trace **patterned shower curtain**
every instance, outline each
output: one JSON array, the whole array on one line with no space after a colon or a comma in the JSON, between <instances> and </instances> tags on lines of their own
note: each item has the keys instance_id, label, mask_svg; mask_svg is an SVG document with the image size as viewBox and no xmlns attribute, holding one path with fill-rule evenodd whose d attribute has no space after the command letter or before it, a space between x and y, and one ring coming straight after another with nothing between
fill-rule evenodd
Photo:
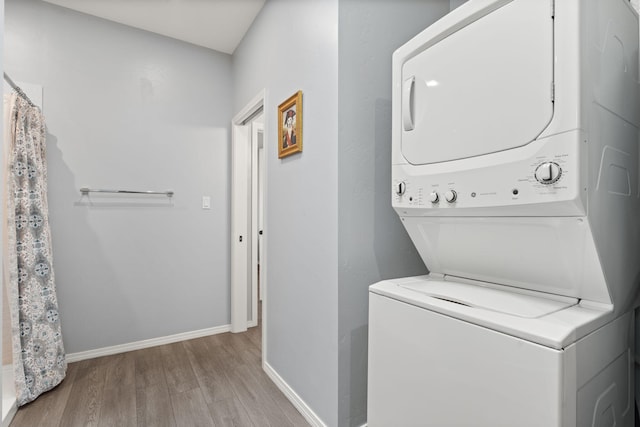
<instances>
[{"instance_id":1,"label":"patterned shower curtain","mask_svg":"<svg viewBox=\"0 0 640 427\"><path fill-rule=\"evenodd\" d=\"M5 257L7 295L11 321L13 360L18 405L24 405L59 384L66 374L66 362L62 339L52 261L51 235L49 226L47 197L46 132L44 118L38 107L31 106L19 96L13 93L5 104L5 159L6 239L8 247Z\"/></svg>"}]
</instances>

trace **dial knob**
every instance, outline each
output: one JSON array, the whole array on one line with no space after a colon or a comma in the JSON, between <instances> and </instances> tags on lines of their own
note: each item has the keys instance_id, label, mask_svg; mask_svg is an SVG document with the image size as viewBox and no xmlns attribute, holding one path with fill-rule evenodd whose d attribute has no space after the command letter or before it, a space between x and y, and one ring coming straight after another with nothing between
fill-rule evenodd
<instances>
[{"instance_id":1,"label":"dial knob","mask_svg":"<svg viewBox=\"0 0 640 427\"><path fill-rule=\"evenodd\" d=\"M435 192L431 192L429 198L431 202L431 203L435 204L439 202L439 197L438 193L434 191Z\"/></svg>"},{"instance_id":2,"label":"dial knob","mask_svg":"<svg viewBox=\"0 0 640 427\"><path fill-rule=\"evenodd\" d=\"M401 196L405 193L406 189L406 184L404 181L400 181L402 182L397 183L394 188L395 193L399 196Z\"/></svg>"},{"instance_id":3,"label":"dial knob","mask_svg":"<svg viewBox=\"0 0 640 427\"><path fill-rule=\"evenodd\" d=\"M535 171L535 177L537 181L543 184L547 185L552 184L558 181L562 174L562 169L557 163L553 162L544 162L537 167Z\"/></svg>"},{"instance_id":4,"label":"dial knob","mask_svg":"<svg viewBox=\"0 0 640 427\"><path fill-rule=\"evenodd\" d=\"M444 193L445 198L447 202L451 203L455 202L457 198L457 194L455 190L449 190Z\"/></svg>"}]
</instances>

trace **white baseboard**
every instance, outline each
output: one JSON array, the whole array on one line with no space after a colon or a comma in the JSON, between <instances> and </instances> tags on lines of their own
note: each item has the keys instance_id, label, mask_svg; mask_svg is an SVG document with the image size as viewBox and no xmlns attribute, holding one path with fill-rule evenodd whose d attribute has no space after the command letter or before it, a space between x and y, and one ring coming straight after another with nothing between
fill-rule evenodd
<instances>
[{"instance_id":1,"label":"white baseboard","mask_svg":"<svg viewBox=\"0 0 640 427\"><path fill-rule=\"evenodd\" d=\"M294 406L313 427L328 427L318 416L295 392L273 368L266 362L264 362L263 366L266 373L272 380L275 384L291 402Z\"/></svg>"},{"instance_id":2,"label":"white baseboard","mask_svg":"<svg viewBox=\"0 0 640 427\"><path fill-rule=\"evenodd\" d=\"M17 404L14 398L12 405L7 414L3 417L2 422L2 427L9 427L17 411Z\"/></svg>"},{"instance_id":3,"label":"white baseboard","mask_svg":"<svg viewBox=\"0 0 640 427\"><path fill-rule=\"evenodd\" d=\"M105 356L167 344L178 342L201 337L225 333L230 331L230 325L224 325L222 326L209 328L161 337L134 342L75 353L67 354L66 357L68 363Z\"/></svg>"}]
</instances>

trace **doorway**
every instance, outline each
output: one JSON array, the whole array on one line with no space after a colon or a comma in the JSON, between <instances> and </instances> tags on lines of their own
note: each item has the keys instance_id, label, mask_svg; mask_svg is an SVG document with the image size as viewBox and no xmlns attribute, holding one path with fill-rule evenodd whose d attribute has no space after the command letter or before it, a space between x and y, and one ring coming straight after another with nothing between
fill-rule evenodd
<instances>
[{"instance_id":1,"label":"doorway","mask_svg":"<svg viewBox=\"0 0 640 427\"><path fill-rule=\"evenodd\" d=\"M264 301L266 311L267 294L265 277L267 253L264 249L266 240L263 227L265 191L265 170L264 153L266 148L264 118L264 90L239 113L234 118L232 122L231 241L231 332L243 332L248 328L258 326L260 318L259 302Z\"/></svg>"}]
</instances>

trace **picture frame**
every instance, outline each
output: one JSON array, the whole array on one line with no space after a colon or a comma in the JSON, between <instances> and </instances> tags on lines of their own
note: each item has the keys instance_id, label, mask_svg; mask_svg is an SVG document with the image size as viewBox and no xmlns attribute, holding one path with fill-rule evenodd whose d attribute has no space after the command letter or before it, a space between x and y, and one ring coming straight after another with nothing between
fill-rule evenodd
<instances>
[{"instance_id":1,"label":"picture frame","mask_svg":"<svg viewBox=\"0 0 640 427\"><path fill-rule=\"evenodd\" d=\"M278 106L278 158L283 158L298 152L302 152L302 144L303 140L302 129L302 91L298 91Z\"/></svg>"}]
</instances>

